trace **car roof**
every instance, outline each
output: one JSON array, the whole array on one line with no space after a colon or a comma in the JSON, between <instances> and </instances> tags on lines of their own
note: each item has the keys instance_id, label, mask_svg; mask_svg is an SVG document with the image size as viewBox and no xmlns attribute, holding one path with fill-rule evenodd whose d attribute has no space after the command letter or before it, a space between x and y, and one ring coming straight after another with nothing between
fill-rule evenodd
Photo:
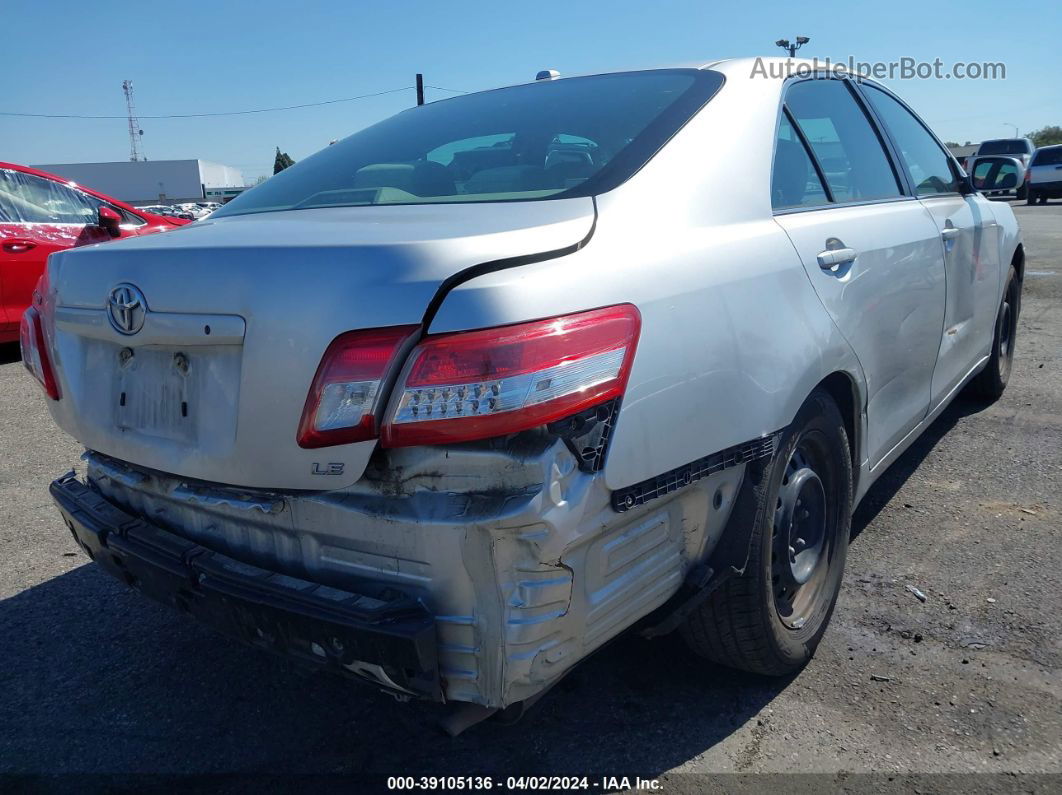
<instances>
[{"instance_id":1,"label":"car roof","mask_svg":"<svg viewBox=\"0 0 1062 795\"><path fill-rule=\"evenodd\" d=\"M790 58L782 56L756 56L754 57L740 57L667 63L649 66L644 65L569 74L561 73L556 79L564 79L572 77L582 77L616 73L673 69L715 70L736 74L751 74L753 68L761 65L767 68L768 74L775 74L778 70L770 70L772 65L790 64L790 69L794 72L801 68L822 71L829 70L847 74L848 70L843 63L829 61L828 65L821 59L797 58Z\"/></svg>"}]
</instances>

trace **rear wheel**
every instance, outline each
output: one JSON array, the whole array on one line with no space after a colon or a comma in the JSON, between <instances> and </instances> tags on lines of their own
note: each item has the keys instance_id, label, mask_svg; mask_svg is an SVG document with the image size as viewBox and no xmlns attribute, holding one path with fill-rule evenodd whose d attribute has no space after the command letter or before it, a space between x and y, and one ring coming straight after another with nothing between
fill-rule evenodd
<instances>
[{"instance_id":1,"label":"rear wheel","mask_svg":"<svg viewBox=\"0 0 1062 795\"><path fill-rule=\"evenodd\" d=\"M1027 190L1026 200L1027 205L1035 205L1039 197L1037 196L1036 192L1031 189Z\"/></svg>"},{"instance_id":2,"label":"rear wheel","mask_svg":"<svg viewBox=\"0 0 1062 795\"><path fill-rule=\"evenodd\" d=\"M1011 373L1021 293L1021 285L1015 270L1012 266L1009 271L1003 297L998 311L990 358L984 369L971 383L973 391L981 397L990 400L998 399L1004 392Z\"/></svg>"},{"instance_id":3,"label":"rear wheel","mask_svg":"<svg viewBox=\"0 0 1062 795\"><path fill-rule=\"evenodd\" d=\"M727 580L685 622L683 636L695 652L718 663L761 674L784 675L801 668L813 654L830 620L839 592L849 538L852 502L852 467L845 425L835 402L825 390L816 390L807 400L781 442L781 448L758 485L753 516L733 516L731 522L753 522L749 559L744 574Z\"/></svg>"},{"instance_id":4,"label":"rear wheel","mask_svg":"<svg viewBox=\"0 0 1062 795\"><path fill-rule=\"evenodd\" d=\"M1020 201L1021 200L1025 200L1028 192L1027 186L1024 185L1016 190L1016 199Z\"/></svg>"}]
</instances>

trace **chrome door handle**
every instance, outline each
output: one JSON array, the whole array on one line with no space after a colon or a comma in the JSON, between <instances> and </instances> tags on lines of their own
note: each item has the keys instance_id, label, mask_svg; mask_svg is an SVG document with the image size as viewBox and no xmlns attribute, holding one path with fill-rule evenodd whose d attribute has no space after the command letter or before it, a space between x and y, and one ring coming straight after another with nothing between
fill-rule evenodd
<instances>
[{"instance_id":1,"label":"chrome door handle","mask_svg":"<svg viewBox=\"0 0 1062 795\"><path fill-rule=\"evenodd\" d=\"M823 269L832 271L837 269L841 265L853 262L856 258L857 254L855 250L851 248L841 248L837 249L830 249L820 252L817 256L818 265Z\"/></svg>"},{"instance_id":2,"label":"chrome door handle","mask_svg":"<svg viewBox=\"0 0 1062 795\"><path fill-rule=\"evenodd\" d=\"M959 236L961 230L953 227L942 229L941 236L944 240L950 240L955 238Z\"/></svg>"}]
</instances>

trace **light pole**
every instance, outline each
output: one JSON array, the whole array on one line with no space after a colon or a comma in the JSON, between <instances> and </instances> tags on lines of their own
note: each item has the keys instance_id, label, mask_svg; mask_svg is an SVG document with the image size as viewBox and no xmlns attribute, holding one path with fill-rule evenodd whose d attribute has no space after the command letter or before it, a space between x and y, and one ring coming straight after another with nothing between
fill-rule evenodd
<instances>
[{"instance_id":1,"label":"light pole","mask_svg":"<svg viewBox=\"0 0 1062 795\"><path fill-rule=\"evenodd\" d=\"M1019 130L1018 126L1013 124L1014 123L1005 123L1004 122L1005 126L1010 126L1014 127L1014 138L1018 138L1019 136Z\"/></svg>"},{"instance_id":2,"label":"light pole","mask_svg":"<svg viewBox=\"0 0 1062 795\"><path fill-rule=\"evenodd\" d=\"M805 36L798 36L792 45L788 39L781 39L775 42L776 46L780 47L788 51L789 57L794 57L797 50L810 41L810 38Z\"/></svg>"}]
</instances>

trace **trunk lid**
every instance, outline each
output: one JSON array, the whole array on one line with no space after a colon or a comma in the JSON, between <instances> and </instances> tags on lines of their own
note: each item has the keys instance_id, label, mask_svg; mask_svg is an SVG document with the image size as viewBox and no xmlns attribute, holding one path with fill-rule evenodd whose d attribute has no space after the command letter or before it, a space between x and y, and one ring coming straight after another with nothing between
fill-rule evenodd
<instances>
[{"instance_id":1,"label":"trunk lid","mask_svg":"<svg viewBox=\"0 0 1062 795\"><path fill-rule=\"evenodd\" d=\"M334 489L350 485L360 477L376 443L371 441L318 449L298 448L295 436L310 384L327 345L342 331L420 323L429 303L446 278L479 263L567 248L586 239L594 226L594 204L589 198L535 202L334 208L239 216L199 222L168 233L63 252L50 258L46 313L62 399L48 404L57 423L89 448L140 466L224 485L272 489ZM143 324L133 334L119 333L107 305L113 289L123 284L128 317L118 308L115 323Z\"/></svg>"}]
</instances>

